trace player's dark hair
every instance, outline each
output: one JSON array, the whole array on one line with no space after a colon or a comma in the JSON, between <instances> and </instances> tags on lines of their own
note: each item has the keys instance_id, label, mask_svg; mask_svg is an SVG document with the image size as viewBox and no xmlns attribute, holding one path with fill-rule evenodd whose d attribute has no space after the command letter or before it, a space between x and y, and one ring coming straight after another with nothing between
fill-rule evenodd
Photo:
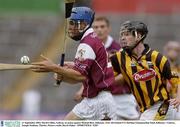
<instances>
[{"instance_id":1,"label":"player's dark hair","mask_svg":"<svg viewBox=\"0 0 180 127\"><path fill-rule=\"evenodd\" d=\"M135 31L139 33L143 36L144 36L143 39L143 41L146 37L148 33L148 29L146 25L147 24L142 23L144 22L136 21L128 21L124 22L121 26L120 31L128 31L133 32L134 37L135 35L134 31L135 33Z\"/></svg>"}]
</instances>

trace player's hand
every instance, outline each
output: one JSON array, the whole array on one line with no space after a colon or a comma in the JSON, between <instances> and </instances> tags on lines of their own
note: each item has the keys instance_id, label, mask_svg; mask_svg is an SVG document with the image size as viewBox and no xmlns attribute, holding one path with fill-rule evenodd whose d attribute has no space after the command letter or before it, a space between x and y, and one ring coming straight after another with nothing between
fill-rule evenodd
<instances>
[{"instance_id":1,"label":"player's hand","mask_svg":"<svg viewBox=\"0 0 180 127\"><path fill-rule=\"evenodd\" d=\"M43 60L44 61L39 62L35 62L31 64L35 66L31 67L31 70L35 72L52 72L55 67L59 65L54 64L51 60L46 57L42 55L41 56Z\"/></svg>"},{"instance_id":2,"label":"player's hand","mask_svg":"<svg viewBox=\"0 0 180 127\"><path fill-rule=\"evenodd\" d=\"M63 76L59 74L55 73L54 74L54 79L57 81L62 81L63 80Z\"/></svg>"},{"instance_id":3,"label":"player's hand","mask_svg":"<svg viewBox=\"0 0 180 127\"><path fill-rule=\"evenodd\" d=\"M174 105L172 106L177 109L178 112L178 108L180 104L180 98L173 98L175 99L170 99L170 101L169 99L170 105Z\"/></svg>"}]
</instances>

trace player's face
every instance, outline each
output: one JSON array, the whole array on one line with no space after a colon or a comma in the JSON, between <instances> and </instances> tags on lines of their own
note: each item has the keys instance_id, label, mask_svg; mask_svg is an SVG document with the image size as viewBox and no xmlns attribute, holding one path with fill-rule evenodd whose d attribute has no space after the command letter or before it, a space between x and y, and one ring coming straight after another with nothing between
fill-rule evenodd
<instances>
[{"instance_id":1,"label":"player's face","mask_svg":"<svg viewBox=\"0 0 180 127\"><path fill-rule=\"evenodd\" d=\"M178 43L169 43L166 48L165 50L167 51L165 51L167 56L170 60L176 61L178 58L180 54L180 44Z\"/></svg>"},{"instance_id":2,"label":"player's face","mask_svg":"<svg viewBox=\"0 0 180 127\"><path fill-rule=\"evenodd\" d=\"M68 27L68 33L69 37L74 37L79 35L81 30L82 30L86 27L86 23L84 22L78 22L73 20L69 20Z\"/></svg>"},{"instance_id":3,"label":"player's face","mask_svg":"<svg viewBox=\"0 0 180 127\"><path fill-rule=\"evenodd\" d=\"M130 47L134 45L136 43L136 39L135 38L132 34L132 32L127 31L124 31L120 32L120 40L119 40L121 44L122 49L123 48L126 47Z\"/></svg>"},{"instance_id":4,"label":"player's face","mask_svg":"<svg viewBox=\"0 0 180 127\"><path fill-rule=\"evenodd\" d=\"M108 25L105 21L101 20L102 21L94 21L92 26L94 30L94 31L100 39L104 40L105 39L106 39L109 34L110 30L109 26Z\"/></svg>"}]
</instances>

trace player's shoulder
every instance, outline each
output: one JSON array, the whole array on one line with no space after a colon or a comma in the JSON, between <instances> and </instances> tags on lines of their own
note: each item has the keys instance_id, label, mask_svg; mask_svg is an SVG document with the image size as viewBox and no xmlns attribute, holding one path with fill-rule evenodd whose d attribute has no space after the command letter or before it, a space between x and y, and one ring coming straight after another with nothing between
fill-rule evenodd
<instances>
[{"instance_id":1,"label":"player's shoulder","mask_svg":"<svg viewBox=\"0 0 180 127\"><path fill-rule=\"evenodd\" d=\"M97 39L93 33L91 33L89 34L82 39L78 47L78 49L83 49L87 51L85 52L94 52L95 54L98 53L99 49L102 47L104 47L102 43L103 42L99 42L101 41Z\"/></svg>"},{"instance_id":2,"label":"player's shoulder","mask_svg":"<svg viewBox=\"0 0 180 127\"><path fill-rule=\"evenodd\" d=\"M152 61L159 67L165 64L167 65L165 66L169 66L169 62L167 57L158 51L156 50L152 50L151 56L150 56Z\"/></svg>"},{"instance_id":3,"label":"player's shoulder","mask_svg":"<svg viewBox=\"0 0 180 127\"><path fill-rule=\"evenodd\" d=\"M81 42L84 43L86 43L92 45L102 45L102 43L99 44L98 42L103 42L98 38L96 33L92 32L93 33L90 33L83 38Z\"/></svg>"},{"instance_id":4,"label":"player's shoulder","mask_svg":"<svg viewBox=\"0 0 180 127\"><path fill-rule=\"evenodd\" d=\"M93 31L92 31L85 33L83 36L83 40L97 40L97 34Z\"/></svg>"},{"instance_id":5,"label":"player's shoulder","mask_svg":"<svg viewBox=\"0 0 180 127\"><path fill-rule=\"evenodd\" d=\"M81 43L83 43L89 45L95 52L102 48L103 46L104 50L105 50L104 46L102 42L97 36L94 32L89 34L85 37L84 38Z\"/></svg>"},{"instance_id":6,"label":"player's shoulder","mask_svg":"<svg viewBox=\"0 0 180 127\"><path fill-rule=\"evenodd\" d=\"M153 50L152 48L151 53L151 57L157 57L158 59L162 58L160 59L164 58L162 59L167 59L167 57L158 51L157 50Z\"/></svg>"},{"instance_id":7,"label":"player's shoulder","mask_svg":"<svg viewBox=\"0 0 180 127\"><path fill-rule=\"evenodd\" d=\"M120 49L114 53L114 56L118 57L123 54L125 55L125 52L122 48Z\"/></svg>"}]
</instances>

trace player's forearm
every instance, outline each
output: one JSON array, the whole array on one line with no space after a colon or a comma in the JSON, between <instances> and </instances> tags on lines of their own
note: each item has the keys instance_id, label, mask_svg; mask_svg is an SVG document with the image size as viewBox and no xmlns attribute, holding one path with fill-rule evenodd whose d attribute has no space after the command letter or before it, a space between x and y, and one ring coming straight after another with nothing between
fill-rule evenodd
<instances>
[{"instance_id":1,"label":"player's forearm","mask_svg":"<svg viewBox=\"0 0 180 127\"><path fill-rule=\"evenodd\" d=\"M72 79L74 78L64 76L62 80L64 82L68 83L72 85L76 84L80 82L82 82L82 80L80 79Z\"/></svg>"},{"instance_id":2,"label":"player's forearm","mask_svg":"<svg viewBox=\"0 0 180 127\"><path fill-rule=\"evenodd\" d=\"M71 68L74 66L74 62L72 61L65 61L64 64Z\"/></svg>"},{"instance_id":3,"label":"player's forearm","mask_svg":"<svg viewBox=\"0 0 180 127\"><path fill-rule=\"evenodd\" d=\"M79 81L75 80L65 77L63 77L62 81L73 85L77 83L79 83Z\"/></svg>"},{"instance_id":4,"label":"player's forearm","mask_svg":"<svg viewBox=\"0 0 180 127\"><path fill-rule=\"evenodd\" d=\"M81 75L81 73L77 71L70 68L67 68L59 66L60 67L56 67L52 70L56 73L62 75L63 79L63 81L73 84L75 83L82 82L86 79L85 76Z\"/></svg>"}]
</instances>

